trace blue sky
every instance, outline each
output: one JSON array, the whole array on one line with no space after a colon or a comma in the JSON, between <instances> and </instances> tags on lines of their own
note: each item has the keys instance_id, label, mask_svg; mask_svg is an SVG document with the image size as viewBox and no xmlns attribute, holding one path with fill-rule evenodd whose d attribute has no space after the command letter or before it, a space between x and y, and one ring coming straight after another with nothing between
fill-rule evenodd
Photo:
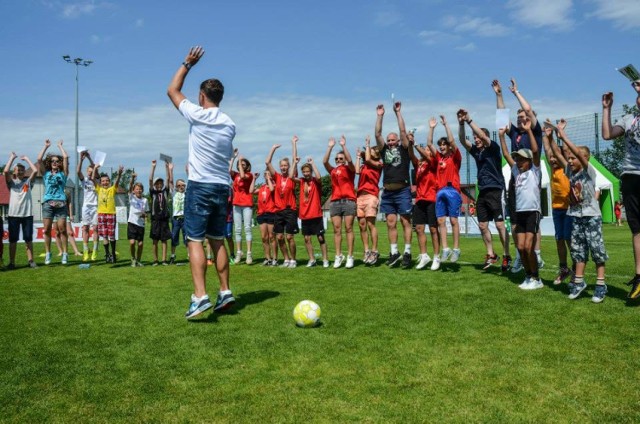
<instances>
[{"instance_id":1,"label":"blue sky","mask_svg":"<svg viewBox=\"0 0 640 424\"><path fill-rule=\"evenodd\" d=\"M0 2L0 50L4 54L0 110L0 158L13 151L35 157L45 138L63 139L71 151L74 142L75 68L62 60L62 54L94 60L90 67L80 69L80 144L108 153L106 166L133 166L145 182L151 162L161 152L173 156L179 169L187 160L187 126L166 97L167 85L191 45L204 45L207 54L188 76L183 92L195 102L199 83L210 76L220 78L227 88L222 107L238 125L235 146L260 170L271 144L282 143L287 155L292 134L300 136L300 157L311 155L320 162L329 137L345 134L351 150L373 132L376 104L386 104L385 133L396 128L391 106L391 93L402 102L407 125L418 128L417 139L424 141L428 117L443 113L454 123L455 111L462 106L470 110L475 122L494 130L495 99L489 83L496 77L504 84L507 107L516 109L516 100L506 89L510 77L516 77L520 90L542 117L560 118L599 111L601 93L614 90L617 105L635 101L630 86L614 69L632 62L640 69L636 47L640 29L640 3L636 0L443 1L433 0L377 1L343 1L215 2L26 0Z\"/></svg>"}]
</instances>

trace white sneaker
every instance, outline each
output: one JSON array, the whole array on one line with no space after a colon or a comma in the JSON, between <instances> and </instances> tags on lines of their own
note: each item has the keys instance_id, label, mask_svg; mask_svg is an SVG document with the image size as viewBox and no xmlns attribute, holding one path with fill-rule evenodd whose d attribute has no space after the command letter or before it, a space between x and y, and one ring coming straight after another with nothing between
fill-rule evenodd
<instances>
[{"instance_id":1,"label":"white sneaker","mask_svg":"<svg viewBox=\"0 0 640 424\"><path fill-rule=\"evenodd\" d=\"M439 269L440 268L441 260L439 256L437 255L435 255L433 259L432 265L431 265L430 269L433 271L435 271Z\"/></svg>"},{"instance_id":2,"label":"white sneaker","mask_svg":"<svg viewBox=\"0 0 640 424\"><path fill-rule=\"evenodd\" d=\"M289 260L286 260L286 258L280 266L279 264L279 267L284 268L288 268L289 266Z\"/></svg>"},{"instance_id":3,"label":"white sneaker","mask_svg":"<svg viewBox=\"0 0 640 424\"><path fill-rule=\"evenodd\" d=\"M345 258L344 255L340 254L342 255L337 255L335 258L333 268L336 269L340 267Z\"/></svg>"},{"instance_id":4,"label":"white sneaker","mask_svg":"<svg viewBox=\"0 0 640 424\"><path fill-rule=\"evenodd\" d=\"M137 263L135 258L132 258L131 261L131 267L134 267L135 268Z\"/></svg>"},{"instance_id":5,"label":"white sneaker","mask_svg":"<svg viewBox=\"0 0 640 424\"><path fill-rule=\"evenodd\" d=\"M422 254L420 254L418 259L419 261L416 267L417 270L423 269L431 260L430 256L426 253Z\"/></svg>"},{"instance_id":6,"label":"white sneaker","mask_svg":"<svg viewBox=\"0 0 640 424\"><path fill-rule=\"evenodd\" d=\"M452 253L452 251L450 248L446 248L442 250L442 252L441 261L443 262L448 260Z\"/></svg>"},{"instance_id":7,"label":"white sneaker","mask_svg":"<svg viewBox=\"0 0 640 424\"><path fill-rule=\"evenodd\" d=\"M329 268L330 266L330 261L328 260L323 260L323 268Z\"/></svg>"},{"instance_id":8,"label":"white sneaker","mask_svg":"<svg viewBox=\"0 0 640 424\"><path fill-rule=\"evenodd\" d=\"M512 273L519 273L523 268L522 262L520 258L518 257L517 256L512 265L511 272Z\"/></svg>"},{"instance_id":9,"label":"white sneaker","mask_svg":"<svg viewBox=\"0 0 640 424\"><path fill-rule=\"evenodd\" d=\"M295 268L297 267L297 263L295 259L291 259L290 261L289 259L289 263L288 267L291 268Z\"/></svg>"},{"instance_id":10,"label":"white sneaker","mask_svg":"<svg viewBox=\"0 0 640 424\"><path fill-rule=\"evenodd\" d=\"M311 268L312 267L316 266L316 260L309 260L306 266L307 267Z\"/></svg>"},{"instance_id":11,"label":"white sneaker","mask_svg":"<svg viewBox=\"0 0 640 424\"><path fill-rule=\"evenodd\" d=\"M49 265L51 262L51 254L50 252L45 254L45 265Z\"/></svg>"},{"instance_id":12,"label":"white sneaker","mask_svg":"<svg viewBox=\"0 0 640 424\"><path fill-rule=\"evenodd\" d=\"M537 261L538 267L539 269L544 268L545 263L541 256L542 255L538 255L537 257Z\"/></svg>"},{"instance_id":13,"label":"white sneaker","mask_svg":"<svg viewBox=\"0 0 640 424\"><path fill-rule=\"evenodd\" d=\"M68 263L68 253L63 253L62 256L61 262L64 266L65 265Z\"/></svg>"},{"instance_id":14,"label":"white sneaker","mask_svg":"<svg viewBox=\"0 0 640 424\"><path fill-rule=\"evenodd\" d=\"M253 260L252 262L252 254L251 252L247 252L246 259L246 264L248 265L252 264Z\"/></svg>"},{"instance_id":15,"label":"white sneaker","mask_svg":"<svg viewBox=\"0 0 640 424\"><path fill-rule=\"evenodd\" d=\"M459 258L461 253L460 249L456 248L457 249L453 249L453 251L452 255L450 259L450 262L454 263L458 261Z\"/></svg>"},{"instance_id":16,"label":"white sneaker","mask_svg":"<svg viewBox=\"0 0 640 424\"><path fill-rule=\"evenodd\" d=\"M346 260L346 265L344 266L348 269L350 269L354 267L354 260L353 256L348 256Z\"/></svg>"},{"instance_id":17,"label":"white sneaker","mask_svg":"<svg viewBox=\"0 0 640 424\"><path fill-rule=\"evenodd\" d=\"M525 277L524 281L518 286L520 289L527 290L532 280L531 281L530 277Z\"/></svg>"},{"instance_id":18,"label":"white sneaker","mask_svg":"<svg viewBox=\"0 0 640 424\"><path fill-rule=\"evenodd\" d=\"M243 254L243 252L241 251L237 251L235 256L234 261L235 264L239 264L241 261Z\"/></svg>"},{"instance_id":19,"label":"white sneaker","mask_svg":"<svg viewBox=\"0 0 640 424\"><path fill-rule=\"evenodd\" d=\"M527 290L534 290L543 288L544 286L540 279L531 279L528 285L524 288L522 289Z\"/></svg>"}]
</instances>

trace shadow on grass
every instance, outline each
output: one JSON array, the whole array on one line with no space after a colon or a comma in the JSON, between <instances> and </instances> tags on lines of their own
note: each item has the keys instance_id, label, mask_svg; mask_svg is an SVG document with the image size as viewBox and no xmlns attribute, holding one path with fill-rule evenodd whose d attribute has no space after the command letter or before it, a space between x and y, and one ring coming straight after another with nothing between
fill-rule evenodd
<instances>
[{"instance_id":1,"label":"shadow on grass","mask_svg":"<svg viewBox=\"0 0 640 424\"><path fill-rule=\"evenodd\" d=\"M280 292L265 290L260 290L258 291L249 292L234 296L237 302L227 311L215 313L213 312L203 319L197 319L188 321L192 323L206 323L217 322L219 315L235 315L247 306L263 302L269 299L280 296Z\"/></svg>"}]
</instances>

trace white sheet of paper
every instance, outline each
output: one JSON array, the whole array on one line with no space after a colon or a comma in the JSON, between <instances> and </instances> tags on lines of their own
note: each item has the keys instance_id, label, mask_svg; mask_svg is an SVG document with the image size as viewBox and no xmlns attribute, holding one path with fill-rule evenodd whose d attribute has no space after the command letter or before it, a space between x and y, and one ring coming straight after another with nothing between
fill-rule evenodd
<instances>
[{"instance_id":1,"label":"white sheet of paper","mask_svg":"<svg viewBox=\"0 0 640 424\"><path fill-rule=\"evenodd\" d=\"M636 80L640 79L640 74L636 68L631 64L621 68L616 68L617 72L618 71L632 82L636 81Z\"/></svg>"},{"instance_id":2,"label":"white sheet of paper","mask_svg":"<svg viewBox=\"0 0 640 424\"><path fill-rule=\"evenodd\" d=\"M509 116L510 114L510 109L497 109L496 112L496 130L499 130L500 128L504 128L509 124L510 120Z\"/></svg>"},{"instance_id":3,"label":"white sheet of paper","mask_svg":"<svg viewBox=\"0 0 640 424\"><path fill-rule=\"evenodd\" d=\"M78 145L77 148L77 153L81 153L89 150L88 149L86 146L84 146Z\"/></svg>"},{"instance_id":4,"label":"white sheet of paper","mask_svg":"<svg viewBox=\"0 0 640 424\"><path fill-rule=\"evenodd\" d=\"M106 159L106 153L105 153L101 151L96 151L93 158L94 164L96 164L100 166L103 166Z\"/></svg>"},{"instance_id":5,"label":"white sheet of paper","mask_svg":"<svg viewBox=\"0 0 640 424\"><path fill-rule=\"evenodd\" d=\"M172 163L172 157L164 154L160 153L160 160L168 163Z\"/></svg>"}]
</instances>

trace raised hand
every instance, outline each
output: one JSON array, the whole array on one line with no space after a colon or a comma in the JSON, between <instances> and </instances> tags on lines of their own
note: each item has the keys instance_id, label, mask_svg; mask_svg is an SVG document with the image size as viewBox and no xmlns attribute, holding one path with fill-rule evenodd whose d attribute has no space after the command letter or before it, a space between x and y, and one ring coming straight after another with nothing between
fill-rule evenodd
<instances>
[{"instance_id":1,"label":"raised hand","mask_svg":"<svg viewBox=\"0 0 640 424\"><path fill-rule=\"evenodd\" d=\"M462 109L460 109L457 113L456 115L459 123L462 124L470 119L466 110Z\"/></svg>"},{"instance_id":2,"label":"raised hand","mask_svg":"<svg viewBox=\"0 0 640 424\"><path fill-rule=\"evenodd\" d=\"M237 157L239 153L238 148L234 148L233 154L233 158L236 158Z\"/></svg>"},{"instance_id":3,"label":"raised hand","mask_svg":"<svg viewBox=\"0 0 640 424\"><path fill-rule=\"evenodd\" d=\"M525 131L530 129L531 127L531 121L528 117L524 119L521 124L523 129L525 130Z\"/></svg>"},{"instance_id":4,"label":"raised hand","mask_svg":"<svg viewBox=\"0 0 640 424\"><path fill-rule=\"evenodd\" d=\"M491 84L494 91L497 95L503 94L502 93L502 91L500 83L497 79L494 79Z\"/></svg>"},{"instance_id":5,"label":"raised hand","mask_svg":"<svg viewBox=\"0 0 640 424\"><path fill-rule=\"evenodd\" d=\"M401 110L401 103L400 101L396 101L394 104L394 111L395 113L399 113Z\"/></svg>"},{"instance_id":6,"label":"raised hand","mask_svg":"<svg viewBox=\"0 0 640 424\"><path fill-rule=\"evenodd\" d=\"M294 135L292 138L292 143L297 143L299 139L297 135Z\"/></svg>"},{"instance_id":7,"label":"raised hand","mask_svg":"<svg viewBox=\"0 0 640 424\"><path fill-rule=\"evenodd\" d=\"M331 137L328 142L328 147L333 148L335 146L336 142L334 138L332 137Z\"/></svg>"},{"instance_id":8,"label":"raised hand","mask_svg":"<svg viewBox=\"0 0 640 424\"><path fill-rule=\"evenodd\" d=\"M195 65L205 53L204 49L200 46L195 46L190 48L190 50L185 59L185 63L189 64L191 66Z\"/></svg>"},{"instance_id":9,"label":"raised hand","mask_svg":"<svg viewBox=\"0 0 640 424\"><path fill-rule=\"evenodd\" d=\"M15 152L11 152L10 155L9 161L10 159L10 161L14 160L17 156Z\"/></svg>"},{"instance_id":10,"label":"raised hand","mask_svg":"<svg viewBox=\"0 0 640 424\"><path fill-rule=\"evenodd\" d=\"M24 155L20 157L20 160L27 162L29 160L27 155Z\"/></svg>"},{"instance_id":11,"label":"raised hand","mask_svg":"<svg viewBox=\"0 0 640 424\"><path fill-rule=\"evenodd\" d=\"M511 78L511 87L510 85L509 89L512 93L516 93L518 90L516 80L513 78Z\"/></svg>"},{"instance_id":12,"label":"raised hand","mask_svg":"<svg viewBox=\"0 0 640 424\"><path fill-rule=\"evenodd\" d=\"M272 150L275 150L281 147L281 145L279 144L275 144L272 146Z\"/></svg>"},{"instance_id":13,"label":"raised hand","mask_svg":"<svg viewBox=\"0 0 640 424\"><path fill-rule=\"evenodd\" d=\"M550 125L545 125L543 128L544 133L547 137L551 137L553 133L553 127L549 126ZM546 121L545 124L547 123Z\"/></svg>"},{"instance_id":14,"label":"raised hand","mask_svg":"<svg viewBox=\"0 0 640 424\"><path fill-rule=\"evenodd\" d=\"M559 131L564 131L565 127L566 129L567 124L566 120L563 118L557 123L556 127L557 127Z\"/></svg>"},{"instance_id":15,"label":"raised hand","mask_svg":"<svg viewBox=\"0 0 640 424\"><path fill-rule=\"evenodd\" d=\"M123 165L119 165L118 172L118 174L122 175L120 174L122 174L124 170L124 166Z\"/></svg>"},{"instance_id":16,"label":"raised hand","mask_svg":"<svg viewBox=\"0 0 640 424\"><path fill-rule=\"evenodd\" d=\"M294 159L294 163L297 164L300 162L300 157L295 157Z\"/></svg>"},{"instance_id":17,"label":"raised hand","mask_svg":"<svg viewBox=\"0 0 640 424\"><path fill-rule=\"evenodd\" d=\"M137 177L137 173L133 172L135 173L132 173L131 177L133 182L134 181L135 181Z\"/></svg>"},{"instance_id":18,"label":"raised hand","mask_svg":"<svg viewBox=\"0 0 640 424\"><path fill-rule=\"evenodd\" d=\"M167 165L170 170L173 170L174 169L174 165L171 161L171 163L168 163Z\"/></svg>"},{"instance_id":19,"label":"raised hand","mask_svg":"<svg viewBox=\"0 0 640 424\"><path fill-rule=\"evenodd\" d=\"M602 102L603 108L611 108L613 104L613 93L611 92L607 92L602 95Z\"/></svg>"},{"instance_id":20,"label":"raised hand","mask_svg":"<svg viewBox=\"0 0 640 424\"><path fill-rule=\"evenodd\" d=\"M61 139L57 142L57 145L60 149L63 145L63 140Z\"/></svg>"},{"instance_id":21,"label":"raised hand","mask_svg":"<svg viewBox=\"0 0 640 424\"><path fill-rule=\"evenodd\" d=\"M437 121L435 117L431 117L429 120L429 127L432 129L436 127L437 125Z\"/></svg>"},{"instance_id":22,"label":"raised hand","mask_svg":"<svg viewBox=\"0 0 640 424\"><path fill-rule=\"evenodd\" d=\"M155 167L157 163L157 161L155 160L153 160L151 161L152 167Z\"/></svg>"},{"instance_id":23,"label":"raised hand","mask_svg":"<svg viewBox=\"0 0 640 424\"><path fill-rule=\"evenodd\" d=\"M344 148L346 144L346 139L344 135L341 135L341 137L339 141L340 146L342 146Z\"/></svg>"},{"instance_id":24,"label":"raised hand","mask_svg":"<svg viewBox=\"0 0 640 424\"><path fill-rule=\"evenodd\" d=\"M376 109L377 115L379 116L383 116L385 112L384 106L381 104L379 104Z\"/></svg>"},{"instance_id":25,"label":"raised hand","mask_svg":"<svg viewBox=\"0 0 640 424\"><path fill-rule=\"evenodd\" d=\"M46 148L49 148L51 145L51 141L48 139L46 139L44 144Z\"/></svg>"},{"instance_id":26,"label":"raised hand","mask_svg":"<svg viewBox=\"0 0 640 424\"><path fill-rule=\"evenodd\" d=\"M312 164L313 164L313 158L310 156L306 158L307 162L307 163Z\"/></svg>"},{"instance_id":27,"label":"raised hand","mask_svg":"<svg viewBox=\"0 0 640 424\"><path fill-rule=\"evenodd\" d=\"M441 122L443 126L447 126L447 124L446 117L444 115L440 115Z\"/></svg>"},{"instance_id":28,"label":"raised hand","mask_svg":"<svg viewBox=\"0 0 640 424\"><path fill-rule=\"evenodd\" d=\"M369 135L367 135L365 139L365 146L370 146L370 143L371 139Z\"/></svg>"},{"instance_id":29,"label":"raised hand","mask_svg":"<svg viewBox=\"0 0 640 424\"><path fill-rule=\"evenodd\" d=\"M504 136L508 130L509 128L509 126L504 126L506 127L499 128L499 134L500 136Z\"/></svg>"}]
</instances>

